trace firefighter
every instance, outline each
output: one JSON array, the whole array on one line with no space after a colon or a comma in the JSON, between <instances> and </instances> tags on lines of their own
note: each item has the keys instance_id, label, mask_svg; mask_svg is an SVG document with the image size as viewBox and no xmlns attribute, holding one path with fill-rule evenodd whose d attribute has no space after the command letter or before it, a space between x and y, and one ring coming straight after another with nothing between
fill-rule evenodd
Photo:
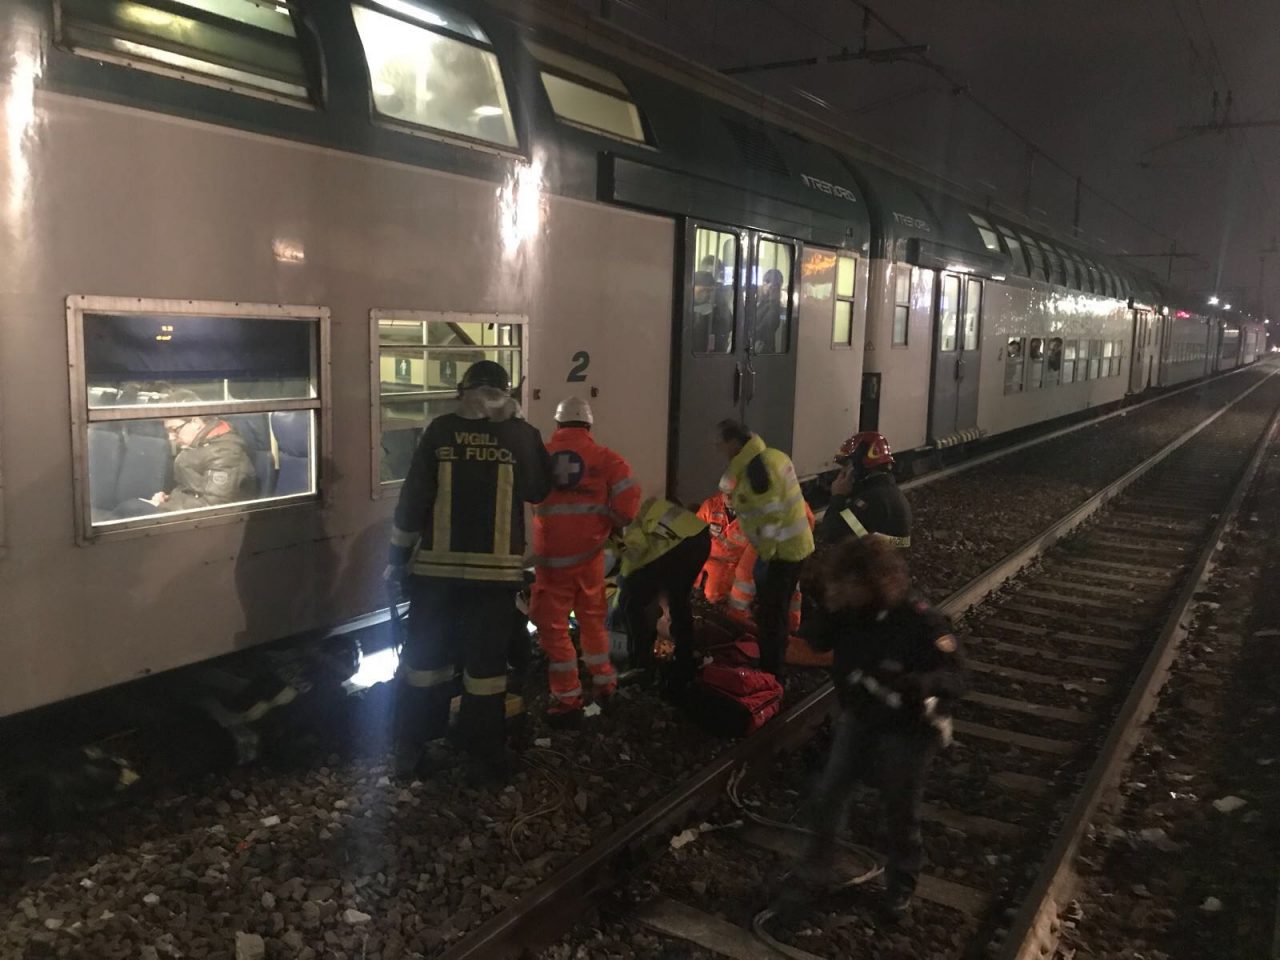
<instances>
[{"instance_id":1,"label":"firefighter","mask_svg":"<svg viewBox=\"0 0 1280 960\"><path fill-rule=\"evenodd\" d=\"M759 556L753 579L755 590L755 614L762 669L774 674L779 674L788 634L788 612L799 578L802 563L814 550L814 539L806 513L806 506L792 462L784 452L766 447L764 441L736 421L726 420L717 425L717 446L729 464L720 482L720 489L735 512L743 533Z\"/></svg>"},{"instance_id":2,"label":"firefighter","mask_svg":"<svg viewBox=\"0 0 1280 960\"><path fill-rule=\"evenodd\" d=\"M849 536L878 535L903 550L910 547L911 510L903 494L898 488L892 472L894 461L887 439L879 432L865 431L850 436L841 446L834 460L842 469L831 485L831 499L816 535L821 543L833 544Z\"/></svg>"},{"instance_id":3,"label":"firefighter","mask_svg":"<svg viewBox=\"0 0 1280 960\"><path fill-rule=\"evenodd\" d=\"M619 607L625 620L632 649L639 666L647 667L651 661L655 635L648 612L654 602L665 599L670 619L670 635L675 648L674 662L662 679L663 694L675 698L694 677L692 591L712 549L712 534L705 520L675 503L659 498L650 498L641 507L635 520L619 535L617 547L621 560L622 584Z\"/></svg>"},{"instance_id":4,"label":"firefighter","mask_svg":"<svg viewBox=\"0 0 1280 960\"><path fill-rule=\"evenodd\" d=\"M538 431L521 418L518 404L511 397L509 376L501 365L485 359L468 367L459 386L460 410L434 418L420 438L395 513L387 578L400 578L407 569L410 609L400 671L401 684L397 723L396 773L403 777L422 770L426 759L424 742L446 735L456 669L462 667L463 690L458 725L461 744L469 755L469 776L475 784L501 782L507 774L504 729L506 670L515 595L523 584L524 504L541 502L551 488L551 463Z\"/></svg>"},{"instance_id":5,"label":"firefighter","mask_svg":"<svg viewBox=\"0 0 1280 960\"><path fill-rule=\"evenodd\" d=\"M725 600L729 596L734 578L735 568L747 545L747 541L732 509L722 493L718 492L702 503L696 515L708 525L711 537L711 546L709 558L703 570L702 590L707 602L717 603Z\"/></svg>"},{"instance_id":6,"label":"firefighter","mask_svg":"<svg viewBox=\"0 0 1280 960\"><path fill-rule=\"evenodd\" d=\"M580 723L584 702L576 652L569 633L569 615L573 612L578 623L583 659L591 676L593 695L603 702L617 689L617 675L610 660L604 550L612 532L629 524L635 517L642 495L625 458L596 442L592 436L593 415L589 404L575 396L563 400L556 409L557 428L547 446L552 462L553 489L536 509L534 520L534 561L536 572L529 612L548 662L551 697L547 720L554 726L573 727Z\"/></svg>"},{"instance_id":7,"label":"firefighter","mask_svg":"<svg viewBox=\"0 0 1280 960\"><path fill-rule=\"evenodd\" d=\"M962 656L948 618L912 592L903 554L882 538L854 536L833 547L806 579L806 593L818 599L817 609L806 625L806 636L815 648L834 651L834 678L841 709L831 750L813 805L816 827L803 871L812 882L829 878L835 838L856 778L877 773L887 828L886 907L895 917L908 909L923 859L920 811L928 764L938 748L951 740L951 706L963 692Z\"/></svg>"}]
</instances>

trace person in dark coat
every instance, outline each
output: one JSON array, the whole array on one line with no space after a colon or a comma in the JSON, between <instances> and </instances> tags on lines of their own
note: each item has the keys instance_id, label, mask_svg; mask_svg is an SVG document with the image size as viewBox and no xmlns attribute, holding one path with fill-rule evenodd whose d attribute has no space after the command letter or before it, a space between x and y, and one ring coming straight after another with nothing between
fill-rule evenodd
<instances>
[{"instance_id":1,"label":"person in dark coat","mask_svg":"<svg viewBox=\"0 0 1280 960\"><path fill-rule=\"evenodd\" d=\"M903 550L910 547L911 510L892 473L894 461L887 438L876 431L863 431L850 436L842 445L834 460L842 469L831 485L831 499L816 533L817 540L825 544L835 544L848 537L880 536Z\"/></svg>"},{"instance_id":2,"label":"person in dark coat","mask_svg":"<svg viewBox=\"0 0 1280 960\"><path fill-rule=\"evenodd\" d=\"M923 861L920 812L928 766L937 749L950 741L952 706L964 690L962 655L948 618L912 590L902 553L881 538L849 538L831 549L805 580L805 591L817 599L816 611L805 624L805 636L816 649L834 651L833 677L841 707L827 764L813 800L815 827L804 874L819 881L831 872L836 833L841 829L855 781L872 774L881 791L887 832L886 907L896 917L908 908Z\"/></svg>"}]
</instances>

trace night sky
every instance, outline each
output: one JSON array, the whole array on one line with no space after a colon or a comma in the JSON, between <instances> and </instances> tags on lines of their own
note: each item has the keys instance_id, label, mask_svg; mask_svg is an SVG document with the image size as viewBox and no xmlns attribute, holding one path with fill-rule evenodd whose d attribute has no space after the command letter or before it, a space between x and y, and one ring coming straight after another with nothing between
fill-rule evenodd
<instances>
[{"instance_id":1,"label":"night sky","mask_svg":"<svg viewBox=\"0 0 1280 960\"><path fill-rule=\"evenodd\" d=\"M1077 174L1083 177L1082 238L1110 253L1148 253L1171 248L1197 255L1172 261L1174 283L1201 294L1215 290L1258 313L1260 260L1267 250L1263 290L1266 313L1280 315L1280 251L1276 250L1280 196L1280 1L1263 0L872 0L870 8L943 70L945 76L917 61L839 63L744 74L737 78L873 144L966 184L1021 212L1031 174L1026 216L1069 233L1073 222ZM859 50L863 45L863 8L853 0L605 0L614 24L716 68ZM871 51L903 44L874 19L865 42ZM1275 121L1275 126L1190 133L1186 126L1215 124L1214 91L1217 123ZM1166 277L1168 258L1131 259ZM602 0L575 0L586 11L599 15ZM1031 163L1026 139L1040 152Z\"/></svg>"}]
</instances>

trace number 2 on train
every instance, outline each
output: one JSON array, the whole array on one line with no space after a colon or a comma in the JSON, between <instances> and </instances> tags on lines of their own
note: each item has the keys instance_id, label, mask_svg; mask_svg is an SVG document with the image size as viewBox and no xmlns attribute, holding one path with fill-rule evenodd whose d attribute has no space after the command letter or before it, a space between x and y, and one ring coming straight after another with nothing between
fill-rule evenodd
<instances>
[{"instance_id":1,"label":"number 2 on train","mask_svg":"<svg viewBox=\"0 0 1280 960\"><path fill-rule=\"evenodd\" d=\"M590 354L586 351L578 351L573 354L571 359L574 361L574 365L569 372L566 381L569 382L584 382L587 378L585 373L590 363Z\"/></svg>"}]
</instances>

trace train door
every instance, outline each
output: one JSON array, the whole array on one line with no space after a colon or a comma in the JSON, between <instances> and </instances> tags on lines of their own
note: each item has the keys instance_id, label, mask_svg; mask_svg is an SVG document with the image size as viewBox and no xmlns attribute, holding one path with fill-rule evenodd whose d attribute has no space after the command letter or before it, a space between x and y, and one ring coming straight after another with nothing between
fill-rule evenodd
<instances>
[{"instance_id":1,"label":"train door","mask_svg":"<svg viewBox=\"0 0 1280 960\"><path fill-rule=\"evenodd\" d=\"M1150 312L1134 310L1133 314L1134 320L1133 347L1131 351L1131 361L1129 393L1139 393L1150 385L1153 332Z\"/></svg>"},{"instance_id":2,"label":"train door","mask_svg":"<svg viewBox=\"0 0 1280 960\"><path fill-rule=\"evenodd\" d=\"M712 443L715 424L728 417L743 420L772 446L789 451L792 438L795 382L794 289L795 244L756 232L690 221L686 229L681 277L683 291L680 327L676 336L679 375L673 405L676 432L672 440L670 494L687 503L697 502L714 492L725 465Z\"/></svg>"},{"instance_id":3,"label":"train door","mask_svg":"<svg viewBox=\"0 0 1280 960\"><path fill-rule=\"evenodd\" d=\"M982 299L982 281L951 273L943 273L936 302L933 377L931 396L930 439L935 443L975 429L977 425Z\"/></svg>"}]
</instances>

